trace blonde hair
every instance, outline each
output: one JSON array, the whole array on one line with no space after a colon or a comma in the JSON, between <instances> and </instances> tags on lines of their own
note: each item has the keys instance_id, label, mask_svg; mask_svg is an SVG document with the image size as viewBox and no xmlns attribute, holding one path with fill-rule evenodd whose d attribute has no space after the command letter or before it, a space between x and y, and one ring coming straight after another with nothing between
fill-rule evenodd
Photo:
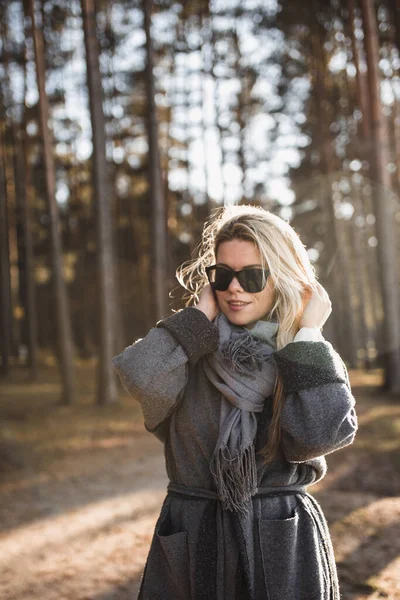
<instances>
[{"instance_id":1,"label":"blonde hair","mask_svg":"<svg viewBox=\"0 0 400 600\"><path fill-rule=\"evenodd\" d=\"M273 305L265 317L269 319L273 317L280 323L277 334L277 351L292 341L299 328L299 321L304 308L304 301L317 282L315 269L311 263L305 247L298 235L288 222L261 207L250 205L234 205L215 209L205 224L200 241L193 253L196 257L184 262L176 271L176 277L187 293L182 298L186 300L185 307L198 302L200 292L208 283L205 267L215 263L219 245L224 242L238 239L253 242L259 251L263 268L268 268L275 290ZM281 438L280 417L284 404L284 393L283 382L277 372L273 395L273 412L269 432L268 444L260 451L265 463L269 462L275 457Z\"/></svg>"}]
</instances>

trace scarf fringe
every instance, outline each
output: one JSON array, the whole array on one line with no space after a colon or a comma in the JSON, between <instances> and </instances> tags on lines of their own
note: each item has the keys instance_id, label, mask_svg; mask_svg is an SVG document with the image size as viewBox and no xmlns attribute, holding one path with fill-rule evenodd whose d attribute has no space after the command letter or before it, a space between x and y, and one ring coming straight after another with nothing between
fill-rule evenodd
<instances>
[{"instance_id":1,"label":"scarf fringe","mask_svg":"<svg viewBox=\"0 0 400 600\"><path fill-rule=\"evenodd\" d=\"M257 367L260 372L263 364L262 363L268 355L265 350L262 343L257 339L249 335L234 340L230 339L225 345L221 352L222 356L229 361L233 369L240 373L245 374L250 370L253 370Z\"/></svg>"},{"instance_id":2,"label":"scarf fringe","mask_svg":"<svg viewBox=\"0 0 400 600\"><path fill-rule=\"evenodd\" d=\"M223 509L241 513L245 515L249 514L250 510L249 502L252 496L257 493L257 470L254 444L245 449L241 455L232 456L229 450L226 446L219 448L217 453L213 457L210 467L217 489L218 496L222 503Z\"/></svg>"}]
</instances>

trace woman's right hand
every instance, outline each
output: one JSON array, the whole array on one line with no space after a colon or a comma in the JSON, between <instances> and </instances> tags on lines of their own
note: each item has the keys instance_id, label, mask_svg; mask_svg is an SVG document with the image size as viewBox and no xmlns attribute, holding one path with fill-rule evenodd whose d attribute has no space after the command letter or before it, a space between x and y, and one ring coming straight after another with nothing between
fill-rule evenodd
<instances>
[{"instance_id":1,"label":"woman's right hand","mask_svg":"<svg viewBox=\"0 0 400 600\"><path fill-rule=\"evenodd\" d=\"M207 284L200 293L199 298L199 302L194 307L200 310L207 316L210 321L213 321L217 315L220 311L220 310L216 296L210 284Z\"/></svg>"}]
</instances>

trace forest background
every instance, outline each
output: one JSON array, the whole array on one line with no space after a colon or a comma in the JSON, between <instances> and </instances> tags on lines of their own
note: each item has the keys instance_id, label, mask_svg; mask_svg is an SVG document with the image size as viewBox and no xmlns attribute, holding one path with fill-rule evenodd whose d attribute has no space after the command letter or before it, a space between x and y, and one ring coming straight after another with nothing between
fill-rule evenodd
<instances>
[{"instance_id":1,"label":"forest background","mask_svg":"<svg viewBox=\"0 0 400 600\"><path fill-rule=\"evenodd\" d=\"M5 494L40 494L38 507L29 495L17 506L4 508L5 532L25 521L27 514L47 515L56 506L38 491L44 480L60 472L57 452L100 447L125 449L128 438L136 461L145 447L136 403L120 396L111 358L165 316L183 306L183 291L175 279L175 269L194 252L205 220L220 206L234 203L259 205L290 221L300 236L335 309L324 327L324 335L343 357L360 390L360 413L363 394L379 401L379 428L365 404L365 420L378 428L364 439L386 440L376 465L387 465L393 487L375 483L366 491L392 497L400 486L398 449L400 368L400 0L217 0L213 1L11 0L0 2L0 409L0 462ZM7 591L8 597L23 598L21 590ZM75 591L64 597L81 598Z\"/></svg>"}]
</instances>

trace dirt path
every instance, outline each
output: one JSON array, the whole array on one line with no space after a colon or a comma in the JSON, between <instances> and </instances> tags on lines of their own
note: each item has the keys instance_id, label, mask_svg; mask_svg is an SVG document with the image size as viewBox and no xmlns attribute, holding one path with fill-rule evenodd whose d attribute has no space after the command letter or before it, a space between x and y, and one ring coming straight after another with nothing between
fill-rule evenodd
<instances>
[{"instance_id":1,"label":"dirt path","mask_svg":"<svg viewBox=\"0 0 400 600\"><path fill-rule=\"evenodd\" d=\"M0 599L11 600L131 600L136 598L141 573L167 483L161 444L144 430L138 404L132 399L122 395L120 405L99 409L92 405L91 374L87 368L81 368L79 380L81 396L78 404L72 407L54 407L58 391L58 380L52 370L44 372L40 383L25 385L18 376L1 385L0 468L2 473L0 515ZM351 447L328 456L328 474L321 483L309 488L323 508L330 526L341 583L343 600L400 600L400 472L399 457L400 405L379 396L375 387L378 373L363 377L354 372L351 377L358 408L360 427L356 443Z\"/></svg>"},{"instance_id":2,"label":"dirt path","mask_svg":"<svg viewBox=\"0 0 400 600\"><path fill-rule=\"evenodd\" d=\"M145 434L135 436L130 444L83 462L79 455L59 465L60 471L44 474L33 471L21 481L2 486L0 554L0 597L8 600L115 599L134 598L137 584L167 483L161 451L161 445Z\"/></svg>"}]
</instances>

